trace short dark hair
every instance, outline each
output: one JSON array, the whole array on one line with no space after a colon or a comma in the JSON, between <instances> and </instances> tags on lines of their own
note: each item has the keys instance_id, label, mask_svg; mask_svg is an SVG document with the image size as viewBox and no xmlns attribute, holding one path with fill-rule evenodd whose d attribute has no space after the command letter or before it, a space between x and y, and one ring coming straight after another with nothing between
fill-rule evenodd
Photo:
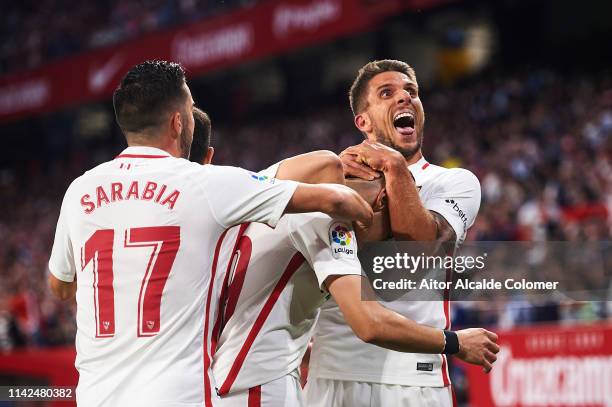
<instances>
[{"instance_id":1,"label":"short dark hair","mask_svg":"<svg viewBox=\"0 0 612 407\"><path fill-rule=\"evenodd\" d=\"M163 122L165 114L182 102L186 96L182 85L186 83L184 68L178 63L156 60L144 62L135 66L126 73L113 95L113 104L117 122L123 132L140 132L151 127L157 127Z\"/></svg>"},{"instance_id":2,"label":"short dark hair","mask_svg":"<svg viewBox=\"0 0 612 407\"><path fill-rule=\"evenodd\" d=\"M406 74L412 80L416 81L416 77L414 69L409 65L404 62L396 60L385 59L373 61L368 63L360 69L349 91L349 98L350 106L354 115L361 113L367 106L367 88L370 81L373 77L383 72L394 71Z\"/></svg>"},{"instance_id":3,"label":"short dark hair","mask_svg":"<svg viewBox=\"0 0 612 407\"><path fill-rule=\"evenodd\" d=\"M195 125L194 128L193 139L190 152L189 161L196 162L202 164L211 142L211 122L208 114L196 107L193 112Z\"/></svg>"}]
</instances>

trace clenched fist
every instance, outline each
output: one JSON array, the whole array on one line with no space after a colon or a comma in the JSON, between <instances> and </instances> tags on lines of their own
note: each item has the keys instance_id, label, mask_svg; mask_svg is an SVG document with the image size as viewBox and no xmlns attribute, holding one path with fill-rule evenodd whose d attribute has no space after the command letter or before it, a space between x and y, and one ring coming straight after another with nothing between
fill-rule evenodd
<instances>
[{"instance_id":1,"label":"clenched fist","mask_svg":"<svg viewBox=\"0 0 612 407\"><path fill-rule=\"evenodd\" d=\"M482 328L471 328L457 331L456 332L459 342L459 352L455 356L468 363L482 366L486 373L490 372L492 368L492 364L498 359L496 355L501 348L497 345L498 336L494 333Z\"/></svg>"}]
</instances>

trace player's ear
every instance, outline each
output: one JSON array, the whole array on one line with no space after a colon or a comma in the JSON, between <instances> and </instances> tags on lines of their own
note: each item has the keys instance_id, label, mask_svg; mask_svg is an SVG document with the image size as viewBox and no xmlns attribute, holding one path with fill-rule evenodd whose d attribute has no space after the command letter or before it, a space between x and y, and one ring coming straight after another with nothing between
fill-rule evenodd
<instances>
[{"instance_id":1,"label":"player's ear","mask_svg":"<svg viewBox=\"0 0 612 407\"><path fill-rule=\"evenodd\" d=\"M354 118L354 121L355 125L361 132L365 133L369 133L371 130L371 121L368 114L365 112L357 114Z\"/></svg>"},{"instance_id":2,"label":"player's ear","mask_svg":"<svg viewBox=\"0 0 612 407\"><path fill-rule=\"evenodd\" d=\"M180 112L177 111L172 114L170 122L171 131L171 135L173 139L174 139L178 138L182 131L183 127L182 118Z\"/></svg>"},{"instance_id":3,"label":"player's ear","mask_svg":"<svg viewBox=\"0 0 612 407\"><path fill-rule=\"evenodd\" d=\"M379 193L374 202L372 206L374 211L376 212L380 211L384 209L386 205L386 189L382 188Z\"/></svg>"},{"instance_id":4,"label":"player's ear","mask_svg":"<svg viewBox=\"0 0 612 407\"><path fill-rule=\"evenodd\" d=\"M208 149L203 161L203 165L207 164L211 164L214 154L214 148L212 147L208 147Z\"/></svg>"}]
</instances>

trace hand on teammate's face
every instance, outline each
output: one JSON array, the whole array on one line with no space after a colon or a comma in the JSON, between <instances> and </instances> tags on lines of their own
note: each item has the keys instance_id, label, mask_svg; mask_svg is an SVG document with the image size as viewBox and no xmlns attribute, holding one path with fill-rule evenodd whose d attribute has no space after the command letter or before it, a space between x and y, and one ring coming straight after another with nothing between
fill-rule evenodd
<instances>
[{"instance_id":1,"label":"hand on teammate's face","mask_svg":"<svg viewBox=\"0 0 612 407\"><path fill-rule=\"evenodd\" d=\"M468 363L482 366L485 373L490 373L493 364L497 359L496 355L500 349L497 344L498 336L494 333L481 328L471 328L462 330L456 332L459 340L460 350L455 356Z\"/></svg>"}]
</instances>

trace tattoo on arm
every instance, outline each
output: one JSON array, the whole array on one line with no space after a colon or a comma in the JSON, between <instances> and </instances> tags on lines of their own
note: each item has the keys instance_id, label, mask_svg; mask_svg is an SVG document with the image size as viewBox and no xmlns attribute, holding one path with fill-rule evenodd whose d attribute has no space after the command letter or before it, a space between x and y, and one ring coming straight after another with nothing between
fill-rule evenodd
<instances>
[{"instance_id":1,"label":"tattoo on arm","mask_svg":"<svg viewBox=\"0 0 612 407\"><path fill-rule=\"evenodd\" d=\"M436 235L436 240L441 243L448 242L456 243L456 234L453 228L443 216L438 213L434 211L430 211L432 214L436 223L437 232Z\"/></svg>"}]
</instances>

